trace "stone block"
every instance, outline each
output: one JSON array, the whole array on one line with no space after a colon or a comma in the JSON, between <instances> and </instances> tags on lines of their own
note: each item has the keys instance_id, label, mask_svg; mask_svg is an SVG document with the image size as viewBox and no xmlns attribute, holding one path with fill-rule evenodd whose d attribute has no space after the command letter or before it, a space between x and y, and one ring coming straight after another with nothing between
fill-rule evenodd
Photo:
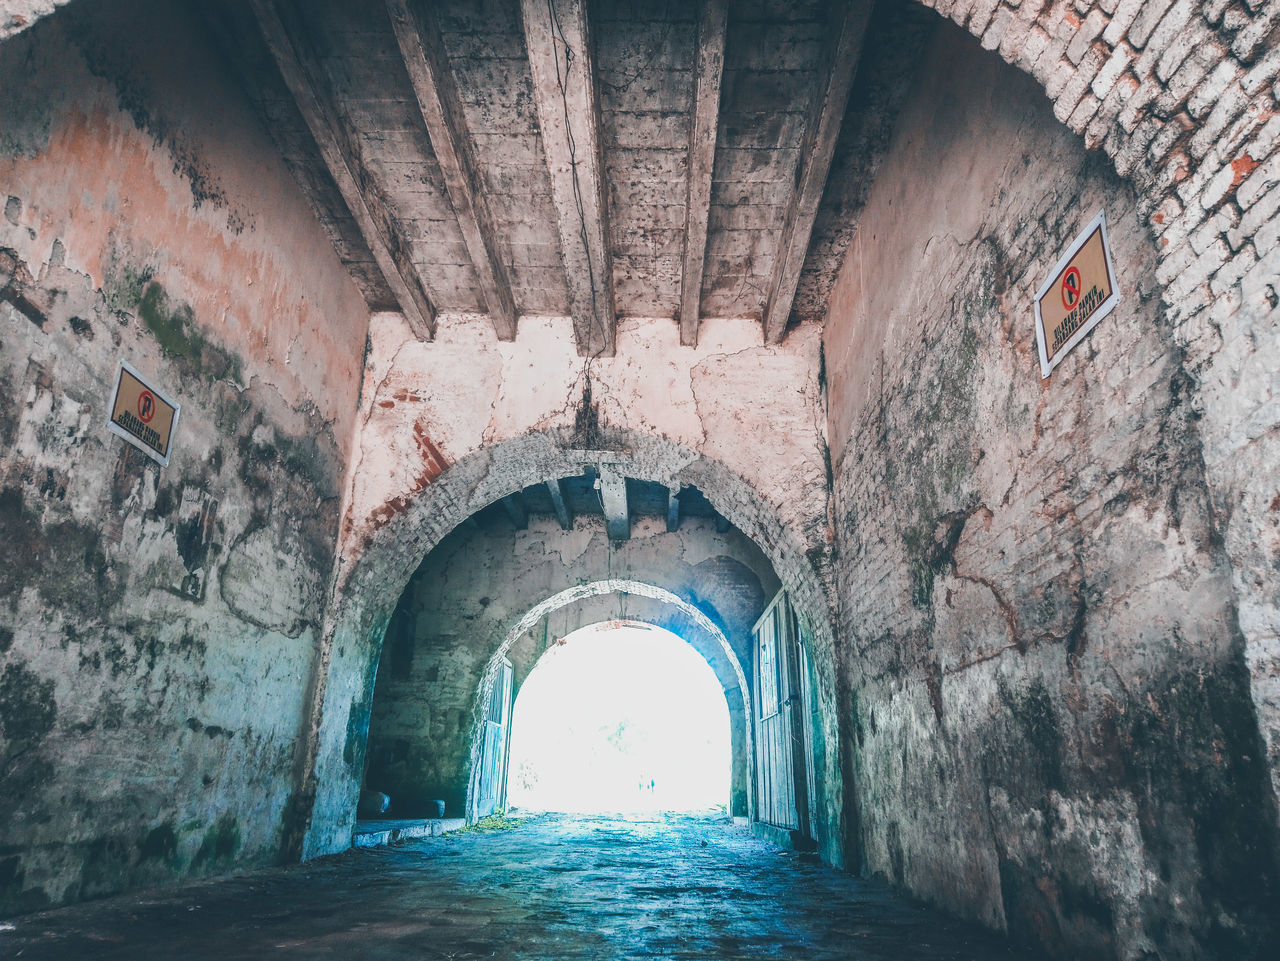
<instances>
[{"instance_id":1,"label":"stone block","mask_svg":"<svg viewBox=\"0 0 1280 961\"><path fill-rule=\"evenodd\" d=\"M1098 72L1090 86L1094 93L1099 99L1105 99L1132 61L1133 53L1126 45L1122 44L1117 46L1110 57Z\"/></svg>"},{"instance_id":2,"label":"stone block","mask_svg":"<svg viewBox=\"0 0 1280 961\"><path fill-rule=\"evenodd\" d=\"M1280 152L1273 152L1271 156L1258 165L1243 177L1236 190L1235 198L1242 211L1248 211L1259 199L1264 194L1280 183Z\"/></svg>"},{"instance_id":3,"label":"stone block","mask_svg":"<svg viewBox=\"0 0 1280 961\"><path fill-rule=\"evenodd\" d=\"M1231 50L1242 63L1252 63L1258 52L1267 50L1264 45L1280 17L1280 7L1271 4L1261 8L1251 22L1237 33Z\"/></svg>"},{"instance_id":4,"label":"stone block","mask_svg":"<svg viewBox=\"0 0 1280 961\"><path fill-rule=\"evenodd\" d=\"M1175 0L1172 4L1165 0L1157 0L1157 3L1143 4L1143 9L1128 32L1127 39L1132 47L1144 50L1137 62L1135 72L1140 78L1149 75L1158 61L1191 19L1196 7L1194 0Z\"/></svg>"},{"instance_id":5,"label":"stone block","mask_svg":"<svg viewBox=\"0 0 1280 961\"><path fill-rule=\"evenodd\" d=\"M1196 87L1186 103L1188 112L1195 120L1201 120L1215 105L1241 73L1239 66L1231 61L1225 61L1218 64Z\"/></svg>"},{"instance_id":6,"label":"stone block","mask_svg":"<svg viewBox=\"0 0 1280 961\"><path fill-rule=\"evenodd\" d=\"M1091 48L1095 39L1099 36L1107 21L1106 15L1100 10L1092 10L1075 32L1065 51L1066 58L1072 63L1079 66Z\"/></svg>"},{"instance_id":7,"label":"stone block","mask_svg":"<svg viewBox=\"0 0 1280 961\"><path fill-rule=\"evenodd\" d=\"M1119 0L1110 20L1103 33L1103 41L1114 47L1126 38L1127 32L1144 5L1145 0Z\"/></svg>"}]
</instances>

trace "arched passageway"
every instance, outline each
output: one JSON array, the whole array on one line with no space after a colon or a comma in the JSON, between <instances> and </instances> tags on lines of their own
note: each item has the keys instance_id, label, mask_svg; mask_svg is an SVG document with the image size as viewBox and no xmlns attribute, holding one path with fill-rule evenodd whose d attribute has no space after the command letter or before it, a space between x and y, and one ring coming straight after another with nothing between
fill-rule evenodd
<instances>
[{"instance_id":1,"label":"arched passageway","mask_svg":"<svg viewBox=\"0 0 1280 961\"><path fill-rule=\"evenodd\" d=\"M813 659L815 816L822 855L1056 954L1095 957L1270 957L1280 870L1280 617L1277 373L1280 180L1275 3L814 0L666 5L590 0L354 4L241 0L10 3L0 21L0 911L28 911L154 884L338 851L346 845L380 663L430 671L458 702L435 731L462 806L488 659L531 605L577 585L542 575L582 557L584 582L626 578L670 592L721 629L752 689L740 740L745 765L762 754L760 688L762 653L742 603L688 585L756 578L752 604L785 588ZM475 583L468 630L405 658L398 609L423 558L479 538L468 517L531 505L544 512L526 527L522 603ZM1063 251L1104 211L1120 304L1043 379L1036 364L1035 303ZM723 545L664 574L651 512L631 530L617 506L639 483L650 501L696 489L733 530L702 532ZM162 455L114 397L124 360L182 412ZM586 477L601 481L600 540L559 519L551 486ZM609 616L606 593L552 616Z\"/></svg>"},{"instance_id":2,"label":"arched passageway","mask_svg":"<svg viewBox=\"0 0 1280 961\"><path fill-rule=\"evenodd\" d=\"M749 815L752 733L744 705L749 702L747 677L724 631L701 610L667 589L635 580L611 579L577 585L547 597L503 627L505 632L494 642L470 652L446 627L447 646L440 647L437 634L425 633L418 639L417 670L403 652L403 636L392 635L387 674L381 676L374 693L366 786L391 795L397 816L423 816L427 799L442 798L455 815L482 816L490 811L478 811L478 794L490 724L507 713L499 702L495 713L495 684L500 702L512 698L541 656L561 638L601 621L637 620L669 630L686 640L711 667L728 705L731 737L731 812L737 816ZM452 666L447 685L437 685L444 663Z\"/></svg>"},{"instance_id":3,"label":"arched passageway","mask_svg":"<svg viewBox=\"0 0 1280 961\"><path fill-rule=\"evenodd\" d=\"M839 858L839 785L826 774L835 769L833 666L820 641L830 637L823 592L809 559L796 552L794 537L753 491L721 466L667 441L619 431L608 438L607 451L576 450L564 434L534 434L484 450L451 467L398 515L371 535L367 549L344 581L342 619L335 625L324 701L341 706L320 720L316 765L318 794L308 843L345 847L364 765L363 741L371 713L379 708L372 688L382 639L413 571L416 550L429 547L420 575L449 556L478 564L452 571L447 602L435 595L432 610L473 610L467 642L459 645L457 631L445 629L440 641L449 650L451 689L467 692L465 708L436 701L440 712L454 711L445 729L451 746L441 754L437 737L433 757L448 756L451 775L433 774L436 792L456 812L466 803L466 778L484 741L475 737L486 711L488 688L503 656L551 609L614 587L560 589L544 609L529 610L521 584L544 585L580 578L607 584L610 570L637 582L625 588L629 594L671 596L680 616L698 629L689 639L724 637L723 627L708 621L702 606L736 618L730 660L717 642L703 650L732 698L747 681L740 664L749 660L750 628L772 591L787 586L813 637L819 713L828 726L814 738L823 802L814 832L834 859ZM668 533L665 502L659 520L639 522L628 540L610 541L602 513L593 526L564 531L552 515L519 530L500 506L505 497L580 474L585 466L598 476L603 462L621 475L676 491L693 487L732 527L720 533L711 519L692 517ZM747 814L750 739L740 694L730 707L744 718L735 739L735 809ZM707 537L723 546L684 547L693 563L672 564L671 544L694 543ZM528 542L543 562L531 565L523 552L511 554L510 539ZM462 522L485 507L491 513L478 532ZM436 590L446 581L438 577L423 577L424 590ZM478 537L489 542L480 553L466 546ZM435 630L441 622L428 616L420 622ZM419 659L421 670L440 667Z\"/></svg>"},{"instance_id":4,"label":"arched passageway","mask_svg":"<svg viewBox=\"0 0 1280 961\"><path fill-rule=\"evenodd\" d=\"M470 741L468 813L474 815L484 747L484 718L491 714L495 684L513 660L521 667L515 677L518 686L556 641L601 620L620 621L638 619L678 634L700 654L714 673L725 698L729 712L731 741L730 814L745 817L750 814L751 785L752 729L746 705L750 703L750 687L737 653L725 634L702 610L666 589L634 580L608 579L571 587L536 604L512 626L486 665L476 696L476 724Z\"/></svg>"},{"instance_id":5,"label":"arched passageway","mask_svg":"<svg viewBox=\"0 0 1280 961\"><path fill-rule=\"evenodd\" d=\"M576 516L567 531L548 503L545 513L512 516L511 505L496 503L447 535L414 574L392 617L371 702L367 787L391 795L403 816L419 815L427 800L442 799L454 814L477 815L476 780L483 767L488 727L504 715L493 711L492 690L496 680L507 694L511 689L502 672L513 664L513 683L517 690L539 655L559 637L597 620L638 618L674 631L691 643L713 668L729 705L732 736L731 814L746 817L752 813L753 728L749 712L753 625L780 584L772 565L748 539L718 516L695 487L682 491L682 520L669 516L669 487L661 486L658 517L642 517L647 488L638 484L630 492L638 514L626 541L610 539L602 514ZM597 502L589 481L558 480L575 511ZM805 735L807 755L823 751L819 699L814 698L814 719L820 729ZM827 823L806 810L804 836L824 839ZM818 786L823 763L808 764L808 779ZM525 489L524 502L536 506L537 485ZM362 744L352 751L356 772L361 772ZM610 570L615 576L593 579Z\"/></svg>"}]
</instances>

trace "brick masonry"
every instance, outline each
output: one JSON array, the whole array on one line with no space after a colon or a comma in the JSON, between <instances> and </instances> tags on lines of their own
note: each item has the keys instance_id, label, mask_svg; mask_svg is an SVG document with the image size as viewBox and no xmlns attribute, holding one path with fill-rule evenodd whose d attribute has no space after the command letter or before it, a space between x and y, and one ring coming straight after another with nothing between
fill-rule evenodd
<instances>
[{"instance_id":1,"label":"brick masonry","mask_svg":"<svg viewBox=\"0 0 1280 961\"><path fill-rule=\"evenodd\" d=\"M1211 456L1216 428L1202 379L1211 366L1183 342L1189 314L1170 302L1161 248L1148 231L1150 202L1058 125L1033 82L985 56L977 43L951 27L936 34L854 238L823 333L829 368L837 525L837 634L849 774L846 787L849 856L918 894L1066 956L1142 957L1145 951L1200 958L1258 951L1275 897L1275 795L1262 757L1246 655L1246 606L1230 586L1241 573ZM1035 355L1032 297L1063 249L1098 209L1106 209L1123 302L1044 382ZM1107 62L1093 41L1063 46L1061 63ZM1106 35L1105 16L1085 16L1069 36ZM1062 96L1086 96L1077 71L1063 68ZM971 13L1012 30L1011 14L988 7ZM1275 483L1266 469L1250 483Z\"/></svg>"},{"instance_id":2,"label":"brick masonry","mask_svg":"<svg viewBox=\"0 0 1280 961\"><path fill-rule=\"evenodd\" d=\"M1101 149L1134 188L1139 215L1157 243L1161 301L1190 375L1212 501L1230 562L1253 690L1276 788L1280 790L1280 497L1275 467L1280 461L1278 335L1276 312L1280 297L1280 123L1276 105L1280 99L1280 2L1196 3L1185 0L1001 3L940 0L930 5L981 40L982 46L1036 79L1052 100L1054 115L1082 138L1089 149Z\"/></svg>"}]
</instances>

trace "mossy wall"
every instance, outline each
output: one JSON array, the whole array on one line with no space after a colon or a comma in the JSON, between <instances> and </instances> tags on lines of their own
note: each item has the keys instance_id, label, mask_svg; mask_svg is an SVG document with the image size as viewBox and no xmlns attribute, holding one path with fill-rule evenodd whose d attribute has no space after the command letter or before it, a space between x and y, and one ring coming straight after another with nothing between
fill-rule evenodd
<instances>
[{"instance_id":1,"label":"mossy wall","mask_svg":"<svg viewBox=\"0 0 1280 961\"><path fill-rule=\"evenodd\" d=\"M327 580L336 548L340 489L358 398L368 313L252 108L187 4L70 5L0 47L0 307L0 916L143 885L298 857L304 823L290 801ZM182 405L169 466L163 468L105 429L111 393L122 358Z\"/></svg>"},{"instance_id":2,"label":"mossy wall","mask_svg":"<svg viewBox=\"0 0 1280 961\"><path fill-rule=\"evenodd\" d=\"M843 689L848 859L918 895L1066 957L1260 958L1276 914L1275 807L1259 737L1218 519L1208 496L1190 378L1158 302L1155 247L1141 225L1131 190L1055 119L1041 89L946 23L932 41L844 265L825 330L836 497L838 641ZM1037 366L1032 299L1061 253L1099 209L1106 209L1122 302L1045 382Z\"/></svg>"}]
</instances>

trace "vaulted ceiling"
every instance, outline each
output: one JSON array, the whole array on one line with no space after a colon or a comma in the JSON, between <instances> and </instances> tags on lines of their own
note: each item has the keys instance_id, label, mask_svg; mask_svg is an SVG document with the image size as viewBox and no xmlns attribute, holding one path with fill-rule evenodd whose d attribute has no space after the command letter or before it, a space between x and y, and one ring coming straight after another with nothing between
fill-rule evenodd
<instances>
[{"instance_id":1,"label":"vaulted ceiling","mask_svg":"<svg viewBox=\"0 0 1280 961\"><path fill-rule=\"evenodd\" d=\"M419 338L432 338L438 312L473 313L503 340L514 339L521 315L572 316L580 354L613 354L618 316L669 318L680 326L682 344L695 344L704 316L760 320L766 340L778 343L797 322L819 319L929 26L936 17L908 0L776 0L671 2L667 0L377 0L229 0L212 8L209 21L370 308L402 312Z\"/></svg>"}]
</instances>

